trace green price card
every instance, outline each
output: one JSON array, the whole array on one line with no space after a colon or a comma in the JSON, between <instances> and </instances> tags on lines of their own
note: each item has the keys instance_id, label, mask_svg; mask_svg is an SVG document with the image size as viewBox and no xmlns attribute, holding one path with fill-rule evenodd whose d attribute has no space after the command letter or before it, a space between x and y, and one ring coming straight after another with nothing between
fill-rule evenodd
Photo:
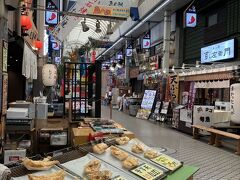
<instances>
[{"instance_id":1,"label":"green price card","mask_svg":"<svg viewBox=\"0 0 240 180\"><path fill-rule=\"evenodd\" d=\"M157 179L163 175L164 173L163 171L152 166L148 164L145 163L132 170L130 171L137 175L143 178L144 179L149 180L153 180Z\"/></svg>"}]
</instances>

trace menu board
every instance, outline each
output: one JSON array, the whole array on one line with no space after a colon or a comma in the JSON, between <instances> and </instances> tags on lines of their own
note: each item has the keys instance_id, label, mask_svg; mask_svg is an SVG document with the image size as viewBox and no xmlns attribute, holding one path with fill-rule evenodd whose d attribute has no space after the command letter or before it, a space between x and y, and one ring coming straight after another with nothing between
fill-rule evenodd
<instances>
[{"instance_id":1,"label":"menu board","mask_svg":"<svg viewBox=\"0 0 240 180\"><path fill-rule=\"evenodd\" d=\"M152 110L152 109L154 102L156 94L156 90L145 90L143 98L141 105L142 110L143 109Z\"/></svg>"},{"instance_id":2,"label":"menu board","mask_svg":"<svg viewBox=\"0 0 240 180\"><path fill-rule=\"evenodd\" d=\"M151 160L154 162L172 171L173 171L180 167L182 164L181 162L164 154L161 154L161 155Z\"/></svg>"},{"instance_id":3,"label":"menu board","mask_svg":"<svg viewBox=\"0 0 240 180\"><path fill-rule=\"evenodd\" d=\"M164 173L162 170L154 168L154 167L146 163L143 164L132 170L130 171L133 173L137 175L146 180L153 180L158 179L165 174Z\"/></svg>"}]
</instances>

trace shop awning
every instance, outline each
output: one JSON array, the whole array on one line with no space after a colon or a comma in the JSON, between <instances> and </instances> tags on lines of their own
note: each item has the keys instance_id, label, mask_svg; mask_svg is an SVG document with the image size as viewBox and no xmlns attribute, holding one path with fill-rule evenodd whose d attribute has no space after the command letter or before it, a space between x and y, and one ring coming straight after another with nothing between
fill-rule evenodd
<instances>
[{"instance_id":1,"label":"shop awning","mask_svg":"<svg viewBox=\"0 0 240 180\"><path fill-rule=\"evenodd\" d=\"M181 81L201 81L216 80L223 80L232 79L234 77L232 72L230 71L226 72L222 72L216 73L207 74L191 75L186 76L181 78Z\"/></svg>"},{"instance_id":2,"label":"shop awning","mask_svg":"<svg viewBox=\"0 0 240 180\"><path fill-rule=\"evenodd\" d=\"M213 89L220 88L229 88L230 86L230 80L225 80L221 81L217 80L219 81L207 81L195 82L194 87L197 89L207 89L211 88Z\"/></svg>"}]
</instances>

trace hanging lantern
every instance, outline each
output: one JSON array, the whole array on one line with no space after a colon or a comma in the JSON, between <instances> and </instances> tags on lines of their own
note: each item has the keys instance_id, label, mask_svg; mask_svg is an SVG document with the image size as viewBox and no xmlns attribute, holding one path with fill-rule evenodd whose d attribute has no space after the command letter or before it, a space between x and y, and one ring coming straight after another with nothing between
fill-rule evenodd
<instances>
[{"instance_id":1,"label":"hanging lantern","mask_svg":"<svg viewBox=\"0 0 240 180\"><path fill-rule=\"evenodd\" d=\"M57 79L57 69L55 65L53 64L45 64L43 67L42 72L42 76L43 84L46 86L52 86L56 85Z\"/></svg>"},{"instance_id":2,"label":"hanging lantern","mask_svg":"<svg viewBox=\"0 0 240 180\"><path fill-rule=\"evenodd\" d=\"M32 23L31 22L24 28L27 30L31 29L32 27Z\"/></svg>"},{"instance_id":3,"label":"hanging lantern","mask_svg":"<svg viewBox=\"0 0 240 180\"><path fill-rule=\"evenodd\" d=\"M37 40L36 40L34 44L35 44L35 46L38 50L42 48L43 47L43 43L41 41Z\"/></svg>"},{"instance_id":4,"label":"hanging lantern","mask_svg":"<svg viewBox=\"0 0 240 180\"><path fill-rule=\"evenodd\" d=\"M32 27L32 23L30 19L27 15L21 15L20 22L21 22L21 26L25 29L27 30L31 28Z\"/></svg>"}]
</instances>

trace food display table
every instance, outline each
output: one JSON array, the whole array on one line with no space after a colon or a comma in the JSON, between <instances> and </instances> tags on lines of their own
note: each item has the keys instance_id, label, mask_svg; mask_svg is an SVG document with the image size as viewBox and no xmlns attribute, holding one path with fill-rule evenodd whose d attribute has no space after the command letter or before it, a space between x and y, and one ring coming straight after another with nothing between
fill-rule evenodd
<instances>
[{"instance_id":1,"label":"food display table","mask_svg":"<svg viewBox=\"0 0 240 180\"><path fill-rule=\"evenodd\" d=\"M115 146L113 141L107 142L109 148L106 150L105 154L98 155L91 151L91 145L84 145L72 148L68 148L57 152L53 152L46 155L53 156L52 160L58 160L59 164L55 165L48 170L38 171L27 170L21 162L17 162L15 166L12 163L10 166L11 174L9 178L16 180L28 180L28 174L39 175L48 175L59 170L65 170L65 179L70 180L81 180L85 178L87 179L84 170L85 165L92 160L96 160L100 161L101 165L101 170L107 170L111 171L113 180L147 180L161 180L159 179L168 180L193 180L193 175L197 172L199 168L193 166L183 165L171 172L168 170L163 170L164 175L154 178L143 178L137 175L136 170L135 172L136 174L133 173L135 169L129 171L123 168L121 161L120 161L114 157L111 157L110 148L113 145L118 148L125 149L115 144ZM146 175L150 175L153 177L157 174L160 166L138 157L142 155L137 155L136 158L139 158L139 166L136 168L140 174ZM145 169L145 173L146 174L139 172L143 170L141 167L147 166L150 169ZM128 152L131 157L135 155L132 153ZM34 157L35 161L38 158L42 159L42 157ZM110 160L106 160L109 156ZM178 161L177 159L173 161Z\"/></svg>"},{"instance_id":2,"label":"food display table","mask_svg":"<svg viewBox=\"0 0 240 180\"><path fill-rule=\"evenodd\" d=\"M29 170L20 161L15 164L17 165L10 165L11 174L9 178L16 180L28 180L28 175L35 176L48 176L58 172L59 171L64 172L62 175L64 179L71 180L94 180L97 178L90 178L94 173L98 173L97 176L102 175L101 173L106 173L110 176L104 178L110 180L191 180L198 169L195 167L186 165L182 162L164 153L165 152L163 148L156 148L147 146L145 143L135 138L133 133L126 130L119 124L115 123L109 123L106 121L102 124L98 122L90 125L93 127L81 127L72 129L74 146L46 154L44 155L47 157L53 157L49 160L56 160L59 162L49 169L35 170L36 171ZM97 139L91 139L89 135L97 133L93 131L101 125L112 128L113 124L117 129L120 128L124 129L123 134L105 134L101 132L104 138ZM45 157L37 157L37 160L41 160ZM94 166L98 166L93 168L91 172L89 170ZM104 130L103 132L109 132ZM36 160L36 157L32 158ZM46 162L44 159L42 162Z\"/></svg>"}]
</instances>

